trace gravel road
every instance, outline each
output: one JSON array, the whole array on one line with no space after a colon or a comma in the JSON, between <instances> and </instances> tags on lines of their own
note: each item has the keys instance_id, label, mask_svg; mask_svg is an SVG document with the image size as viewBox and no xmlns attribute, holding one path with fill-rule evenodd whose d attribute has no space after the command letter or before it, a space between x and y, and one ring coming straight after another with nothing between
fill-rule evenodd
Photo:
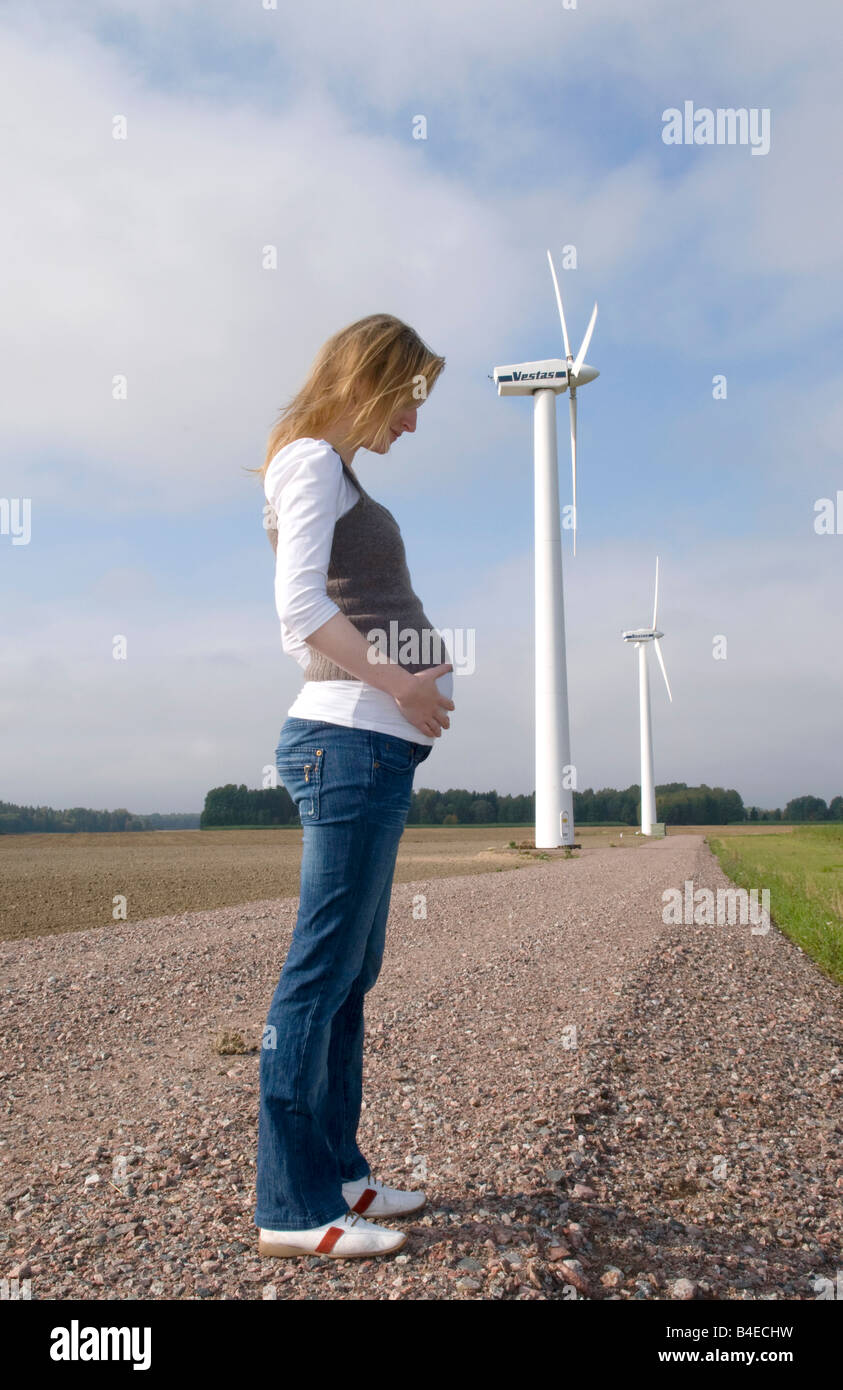
<instances>
[{"instance_id":1,"label":"gravel road","mask_svg":"<svg viewBox=\"0 0 843 1390\"><path fill-rule=\"evenodd\" d=\"M843 1160L841 1156L841 991L774 927L758 935L748 925L678 926L661 921L664 889L728 885L701 837L683 834L638 849L596 849L570 861L534 862L517 871L426 880L394 886L385 964L367 1003L365 1101L360 1138L375 1173L394 1185L425 1187L429 1205L405 1223L411 1238L396 1256L363 1261L260 1259L253 1220L259 1042L267 1008L289 943L298 904L290 897L2 945L4 1117L0 1177L7 1216L0 1241L0 1275L30 1280L32 1298L719 1299L816 1299L843 1268ZM247 1051L222 1055L214 1048L223 1033L239 1033Z\"/></svg>"}]
</instances>

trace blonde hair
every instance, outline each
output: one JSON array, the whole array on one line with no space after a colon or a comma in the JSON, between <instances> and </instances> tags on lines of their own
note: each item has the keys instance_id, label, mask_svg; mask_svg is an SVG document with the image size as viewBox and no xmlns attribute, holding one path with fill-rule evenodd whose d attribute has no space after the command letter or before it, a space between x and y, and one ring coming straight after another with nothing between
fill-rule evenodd
<instances>
[{"instance_id":1,"label":"blonde hair","mask_svg":"<svg viewBox=\"0 0 843 1390\"><path fill-rule=\"evenodd\" d=\"M401 407L425 400L445 366L445 358L434 353L410 326L390 314L373 314L350 324L329 338L318 352L305 383L282 410L270 433L263 467L249 470L263 477L270 462L283 446L299 438L321 438L321 432L337 419L351 413L351 423L346 441L350 448L366 447L365 441L380 443L388 441L388 421Z\"/></svg>"}]
</instances>

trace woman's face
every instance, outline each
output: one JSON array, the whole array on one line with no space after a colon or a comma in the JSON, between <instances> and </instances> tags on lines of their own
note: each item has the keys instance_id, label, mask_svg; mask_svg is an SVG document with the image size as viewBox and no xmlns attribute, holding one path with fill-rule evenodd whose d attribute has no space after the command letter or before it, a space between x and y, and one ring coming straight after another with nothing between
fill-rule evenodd
<instances>
[{"instance_id":1,"label":"woman's face","mask_svg":"<svg viewBox=\"0 0 843 1390\"><path fill-rule=\"evenodd\" d=\"M388 432L386 440L379 445L375 443L369 446L373 451L384 454L388 452L394 442L405 432L414 432L416 428L416 419L418 411L418 402L411 405L402 407L393 414L388 423Z\"/></svg>"}]
</instances>

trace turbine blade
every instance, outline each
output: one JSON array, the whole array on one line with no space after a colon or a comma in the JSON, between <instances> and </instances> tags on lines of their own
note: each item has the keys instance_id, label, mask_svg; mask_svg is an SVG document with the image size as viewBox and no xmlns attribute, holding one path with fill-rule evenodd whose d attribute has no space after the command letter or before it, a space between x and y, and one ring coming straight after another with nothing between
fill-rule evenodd
<instances>
[{"instance_id":1,"label":"turbine blade","mask_svg":"<svg viewBox=\"0 0 843 1390\"><path fill-rule=\"evenodd\" d=\"M657 556L656 565L656 570L653 617L652 627L655 629L657 625L658 590L659 568L659 559Z\"/></svg>"},{"instance_id":2,"label":"turbine blade","mask_svg":"<svg viewBox=\"0 0 843 1390\"><path fill-rule=\"evenodd\" d=\"M596 320L598 310L597 303L595 303L591 318L578 354L572 368L572 373L575 378L578 376L591 340Z\"/></svg>"},{"instance_id":3,"label":"turbine blade","mask_svg":"<svg viewBox=\"0 0 843 1390\"><path fill-rule=\"evenodd\" d=\"M573 528L573 554L576 555L577 509L577 408L575 391L573 389L570 393L570 420L572 463Z\"/></svg>"},{"instance_id":4,"label":"turbine blade","mask_svg":"<svg viewBox=\"0 0 843 1390\"><path fill-rule=\"evenodd\" d=\"M571 355L561 295L554 266L549 248L548 248L547 253L551 271L560 318L561 322L564 346L565 347L566 359L570 359Z\"/></svg>"},{"instance_id":5,"label":"turbine blade","mask_svg":"<svg viewBox=\"0 0 843 1390\"><path fill-rule=\"evenodd\" d=\"M669 684L664 661L661 650L659 639L654 639L654 645L656 650L656 654L662 671L670 701L672 702L672 696Z\"/></svg>"}]
</instances>

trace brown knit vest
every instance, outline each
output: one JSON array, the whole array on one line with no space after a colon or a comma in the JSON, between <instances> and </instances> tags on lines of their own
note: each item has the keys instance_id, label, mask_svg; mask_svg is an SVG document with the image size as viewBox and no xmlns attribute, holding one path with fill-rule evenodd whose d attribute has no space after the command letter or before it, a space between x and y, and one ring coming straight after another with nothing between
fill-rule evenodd
<instances>
[{"instance_id":1,"label":"brown knit vest","mask_svg":"<svg viewBox=\"0 0 843 1390\"><path fill-rule=\"evenodd\" d=\"M370 643L386 651L390 661L398 661L411 674L452 660L447 648L425 614L420 600L413 589L400 529L390 510L370 497L354 474L341 458L342 468L359 493L358 501L336 521L327 575L326 594ZM359 679L314 649L304 675L306 681ZM276 535L270 531L270 541L276 545ZM381 633L378 637L369 636L374 628Z\"/></svg>"}]
</instances>

